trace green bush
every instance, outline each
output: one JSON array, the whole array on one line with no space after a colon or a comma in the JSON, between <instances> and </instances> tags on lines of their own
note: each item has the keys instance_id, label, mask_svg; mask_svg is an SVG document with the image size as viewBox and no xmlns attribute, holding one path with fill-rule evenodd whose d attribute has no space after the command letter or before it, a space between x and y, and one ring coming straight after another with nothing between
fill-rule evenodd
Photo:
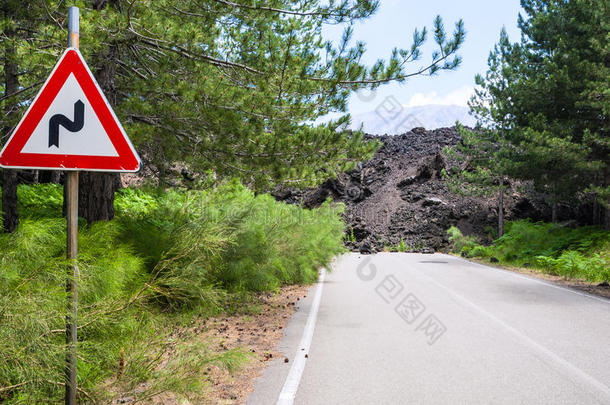
<instances>
[{"instance_id":1,"label":"green bush","mask_svg":"<svg viewBox=\"0 0 610 405\"><path fill-rule=\"evenodd\" d=\"M396 250L399 252L406 252L407 250L407 248L403 238L401 237L399 244L397 246Z\"/></svg>"},{"instance_id":2,"label":"green bush","mask_svg":"<svg viewBox=\"0 0 610 405\"><path fill-rule=\"evenodd\" d=\"M574 229L551 223L534 223L527 220L508 222L506 226L506 233L490 246L476 246L469 249L467 245L459 251L467 251L470 256L485 258L495 257L502 263L520 266L526 265L535 267L554 275L558 275L568 278L579 278L594 282L610 280L610 233L598 227L588 226ZM460 241L459 234L455 237Z\"/></svg>"},{"instance_id":3,"label":"green bush","mask_svg":"<svg viewBox=\"0 0 610 405\"><path fill-rule=\"evenodd\" d=\"M601 281L606 281L610 280L610 267L607 262L600 253L593 254L592 256L588 257L577 251L572 250L568 250L563 252L558 258L554 258L545 256L536 256L536 263L547 272L552 274L562 276L567 279L570 278L582 278L592 282Z\"/></svg>"},{"instance_id":4,"label":"green bush","mask_svg":"<svg viewBox=\"0 0 610 405\"><path fill-rule=\"evenodd\" d=\"M610 242L610 233L598 227L588 226L574 229L551 223L534 223L524 220L507 223L506 232L503 237L494 242L494 252L497 256L506 257L511 261L522 262L531 262L538 256L558 257L564 250L573 250L583 253L600 250Z\"/></svg>"},{"instance_id":5,"label":"green bush","mask_svg":"<svg viewBox=\"0 0 610 405\"><path fill-rule=\"evenodd\" d=\"M81 220L79 236L79 386L96 401L107 402L121 393L140 398L155 390L193 391L202 381L199 371L211 362L232 369L246 356L238 350L218 356L201 346L182 347L183 352L161 370L158 366L174 328L187 323L195 316L208 316L226 310L235 310L251 301L250 292L275 291L284 284L315 282L319 267L328 265L333 256L343 251L344 224L341 219L342 206L327 202L314 211L278 202L268 195L256 195L238 183L229 183L212 190L200 191L125 189L116 193L116 220L88 225ZM56 185L19 186L21 222L16 232L0 236L0 403L42 403L58 401L63 396L64 324L66 296L65 221L62 217L62 188ZM108 380L113 381L123 351L127 360L124 374L111 391L107 388ZM148 391L140 393L138 386L143 381L152 381ZM3 389L17 384L16 389Z\"/></svg>"},{"instance_id":6,"label":"green bush","mask_svg":"<svg viewBox=\"0 0 610 405\"><path fill-rule=\"evenodd\" d=\"M20 185L18 188L18 208L21 217L38 218L57 218L62 216L63 194L63 190L62 186L55 184L38 184L34 185Z\"/></svg>"},{"instance_id":7,"label":"green bush","mask_svg":"<svg viewBox=\"0 0 610 405\"><path fill-rule=\"evenodd\" d=\"M63 381L62 366L64 359L64 312L66 305L65 284L68 264L65 258L65 220L57 218L23 219L16 233L0 236L0 250L3 254L0 260L0 322L0 387L27 382L19 391L0 394L0 398L7 402L26 403L47 402L61 398L62 388L59 383ZM152 335L153 329L147 327L146 317L125 306L125 312L116 312L128 303L147 275L139 259L128 245L116 243L115 223L109 223L82 230L80 237L79 322L81 326L79 348L79 376L81 388L97 396L103 396L97 385L107 378L117 363L120 349L133 341L143 341Z\"/></svg>"},{"instance_id":8,"label":"green bush","mask_svg":"<svg viewBox=\"0 0 610 405\"><path fill-rule=\"evenodd\" d=\"M492 256L489 247L478 245L476 245L471 249L469 253L470 257L488 258Z\"/></svg>"},{"instance_id":9,"label":"green bush","mask_svg":"<svg viewBox=\"0 0 610 405\"><path fill-rule=\"evenodd\" d=\"M464 236L458 227L452 226L446 231L449 237L449 241L451 245L451 252L460 254L463 253L468 256L473 248L477 245L477 239L473 236Z\"/></svg>"},{"instance_id":10,"label":"green bush","mask_svg":"<svg viewBox=\"0 0 610 405\"><path fill-rule=\"evenodd\" d=\"M262 291L276 290L280 285L298 283L310 283L316 280L318 268L327 265L332 257L343 251L342 238L344 226L340 216L344 207L331 205L328 201L315 210L305 210L297 206L277 203L270 195L254 195L251 191L239 185L231 185L223 193L215 194L213 205L219 207L212 215L234 226L235 241L228 246L221 265L213 273L214 281L221 284L231 291L240 290ZM208 204L206 200L201 204Z\"/></svg>"},{"instance_id":11,"label":"green bush","mask_svg":"<svg viewBox=\"0 0 610 405\"><path fill-rule=\"evenodd\" d=\"M484 229L485 233L489 239L494 240L498 238L498 231L497 227L487 226L486 225Z\"/></svg>"}]
</instances>

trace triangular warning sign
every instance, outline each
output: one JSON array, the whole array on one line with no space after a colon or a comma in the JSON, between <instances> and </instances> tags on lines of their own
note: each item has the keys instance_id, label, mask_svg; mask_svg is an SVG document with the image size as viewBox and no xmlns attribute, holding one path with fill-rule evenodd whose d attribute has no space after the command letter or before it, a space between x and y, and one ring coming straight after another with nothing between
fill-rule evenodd
<instances>
[{"instance_id":1,"label":"triangular warning sign","mask_svg":"<svg viewBox=\"0 0 610 405\"><path fill-rule=\"evenodd\" d=\"M32 168L41 169L134 172L139 170L141 163L138 155L79 51L70 47L64 53L18 125L0 154L0 166L7 168Z\"/></svg>"}]
</instances>

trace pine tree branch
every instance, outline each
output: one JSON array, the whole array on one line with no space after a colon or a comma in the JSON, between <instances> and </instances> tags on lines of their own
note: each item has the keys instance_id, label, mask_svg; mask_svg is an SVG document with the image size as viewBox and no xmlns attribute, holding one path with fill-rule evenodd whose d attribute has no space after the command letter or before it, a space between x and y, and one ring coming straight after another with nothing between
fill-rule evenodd
<instances>
[{"instance_id":1,"label":"pine tree branch","mask_svg":"<svg viewBox=\"0 0 610 405\"><path fill-rule=\"evenodd\" d=\"M436 66L443 61L449 58L450 55L448 54L434 61L430 65L421 68L414 72L380 79L372 79L350 80L341 80L337 81L331 78L309 77L303 78L305 79L315 81L331 82L335 82L340 85L374 85L379 84L388 83L393 81L402 80L415 76L422 75L427 71Z\"/></svg>"},{"instance_id":2,"label":"pine tree branch","mask_svg":"<svg viewBox=\"0 0 610 405\"><path fill-rule=\"evenodd\" d=\"M147 36L136 31L130 23L128 30L140 38L141 42L150 46L174 53L190 59L198 59L206 61L217 67L228 67L235 68L259 75L268 75L269 73L252 67L245 64L220 59L201 53L192 51L168 41ZM314 77L309 76L303 77L300 79L320 82L335 83L342 86L359 85L376 85L406 79L415 76L421 75L437 66L456 52L443 53L441 57L436 59L429 65L421 68L414 72L380 79L340 80L338 81L332 78ZM408 57L400 64L401 68L408 61ZM222 2L225 0L213 0ZM162 45L163 42L168 45Z\"/></svg>"},{"instance_id":3,"label":"pine tree branch","mask_svg":"<svg viewBox=\"0 0 610 405\"><path fill-rule=\"evenodd\" d=\"M40 85L44 83L44 80L42 80L31 85L16 92L0 97L0 101L2 101L6 99L11 98L29 90Z\"/></svg>"},{"instance_id":4,"label":"pine tree branch","mask_svg":"<svg viewBox=\"0 0 610 405\"><path fill-rule=\"evenodd\" d=\"M264 6L253 6L235 3L227 0L211 0L217 3L234 8L255 11L260 11L271 12L281 14L305 17L312 17L321 16L327 18L331 18L340 19L350 17L355 7L345 9L344 13L336 11L334 12L326 10L310 11L297 11ZM196 16L202 16L201 14Z\"/></svg>"},{"instance_id":5,"label":"pine tree branch","mask_svg":"<svg viewBox=\"0 0 610 405\"><path fill-rule=\"evenodd\" d=\"M17 388L39 381L44 382L55 385L65 386L65 382L58 382L50 380L30 380L24 382L9 386L4 387L0 387L0 393L5 392L11 391ZM77 391L82 394L86 397L93 402L92 396L87 392L82 389L77 387Z\"/></svg>"},{"instance_id":6,"label":"pine tree branch","mask_svg":"<svg viewBox=\"0 0 610 405\"><path fill-rule=\"evenodd\" d=\"M265 73L261 71L240 63L232 62L215 58L208 55L192 52L182 47L176 45L168 46L161 45L155 39L142 36L141 42L151 46L154 46L167 51L172 52L189 59L200 59L209 62L213 65L219 67L229 67L238 68L246 71L252 73L263 75Z\"/></svg>"},{"instance_id":7,"label":"pine tree branch","mask_svg":"<svg viewBox=\"0 0 610 405\"><path fill-rule=\"evenodd\" d=\"M13 385L10 386L0 387L0 393L5 392L11 391L15 389L33 382L33 380L28 380L30 381L27 381Z\"/></svg>"}]
</instances>

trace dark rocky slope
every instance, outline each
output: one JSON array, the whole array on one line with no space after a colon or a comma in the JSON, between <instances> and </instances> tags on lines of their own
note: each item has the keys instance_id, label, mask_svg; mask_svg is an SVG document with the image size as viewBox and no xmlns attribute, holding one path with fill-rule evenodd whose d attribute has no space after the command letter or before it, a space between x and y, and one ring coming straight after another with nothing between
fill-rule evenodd
<instances>
[{"instance_id":1,"label":"dark rocky slope","mask_svg":"<svg viewBox=\"0 0 610 405\"><path fill-rule=\"evenodd\" d=\"M310 207L318 206L328 197L346 204L346 219L348 226L348 239L353 231L354 241L345 242L350 249L365 252L371 252L398 245L402 237L409 251L430 251L443 250L448 244L446 232L450 226L456 225L465 233L486 238L489 230L495 228L497 223L496 197L464 197L449 192L440 171L448 166L442 150L445 146L454 145L460 140L455 128L446 128L428 131L422 128L416 128L406 134L378 137L384 143L370 161L360 164L355 170L340 175L337 179L329 180L317 188L304 191L286 190L274 192L275 198L294 203L301 203ZM527 217L541 220L544 207L539 203L533 203L511 186L504 204L507 220Z\"/></svg>"}]
</instances>

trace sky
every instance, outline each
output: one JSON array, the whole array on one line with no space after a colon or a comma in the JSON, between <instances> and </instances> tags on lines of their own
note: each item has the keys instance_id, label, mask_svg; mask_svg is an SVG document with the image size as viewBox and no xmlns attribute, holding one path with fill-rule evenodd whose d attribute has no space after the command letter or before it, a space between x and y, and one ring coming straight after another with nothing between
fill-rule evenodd
<instances>
[{"instance_id":1,"label":"sky","mask_svg":"<svg viewBox=\"0 0 610 405\"><path fill-rule=\"evenodd\" d=\"M461 66L455 71L442 71L433 77L425 76L412 78L403 83L394 83L379 87L374 94L369 91L362 91L351 96L349 104L349 112L353 114L363 113L372 111L388 97L394 96L403 106L417 106L431 104L460 105L465 106L474 88L474 78L477 73L485 73L490 50L498 40L501 29L505 27L512 42L519 41L520 34L517 25L518 14L521 10L519 0L381 0L379 9L374 16L354 26L353 41L360 40L365 42L367 50L363 61L371 66L378 58L388 59L393 47L406 48L410 47L414 29L426 26L431 34L434 16L440 15L448 32L453 32L455 23L461 18L464 22L466 33L466 39L459 53L463 58ZM414 70L422 64L431 60L431 55L435 45L433 36L429 35L426 43L422 48L421 60L411 65L410 69ZM326 26L324 32L325 37L338 41L343 28L335 26Z\"/></svg>"}]
</instances>

